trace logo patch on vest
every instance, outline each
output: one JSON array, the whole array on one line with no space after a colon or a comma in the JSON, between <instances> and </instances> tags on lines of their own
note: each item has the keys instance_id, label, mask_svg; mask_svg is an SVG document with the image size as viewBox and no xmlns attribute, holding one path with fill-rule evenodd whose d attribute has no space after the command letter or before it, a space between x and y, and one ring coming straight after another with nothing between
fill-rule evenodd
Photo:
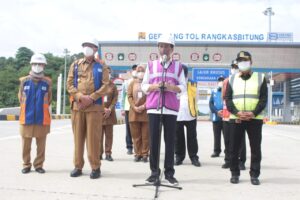
<instances>
[{"instance_id":1,"label":"logo patch on vest","mask_svg":"<svg viewBox=\"0 0 300 200\"><path fill-rule=\"evenodd\" d=\"M47 87L46 86L42 86L42 90L45 91L47 90Z\"/></svg>"},{"instance_id":2,"label":"logo patch on vest","mask_svg":"<svg viewBox=\"0 0 300 200\"><path fill-rule=\"evenodd\" d=\"M28 86L24 86L24 90L29 90L30 88L29 84Z\"/></svg>"},{"instance_id":3,"label":"logo patch on vest","mask_svg":"<svg viewBox=\"0 0 300 200\"><path fill-rule=\"evenodd\" d=\"M100 68L98 68L98 72L102 72L102 69Z\"/></svg>"}]
</instances>

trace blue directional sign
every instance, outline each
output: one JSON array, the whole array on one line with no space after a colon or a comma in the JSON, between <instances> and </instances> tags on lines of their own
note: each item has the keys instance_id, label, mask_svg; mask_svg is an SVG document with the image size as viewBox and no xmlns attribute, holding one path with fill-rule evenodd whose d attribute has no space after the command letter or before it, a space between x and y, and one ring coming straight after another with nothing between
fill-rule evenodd
<instances>
[{"instance_id":1,"label":"blue directional sign","mask_svg":"<svg viewBox=\"0 0 300 200\"><path fill-rule=\"evenodd\" d=\"M192 73L193 80L197 82L216 82L220 76L223 76L225 78L227 78L229 75L229 69L217 68L193 68Z\"/></svg>"},{"instance_id":2,"label":"blue directional sign","mask_svg":"<svg viewBox=\"0 0 300 200\"><path fill-rule=\"evenodd\" d=\"M293 33L285 32L272 32L268 33L268 36L269 40L284 41L293 41Z\"/></svg>"}]
</instances>

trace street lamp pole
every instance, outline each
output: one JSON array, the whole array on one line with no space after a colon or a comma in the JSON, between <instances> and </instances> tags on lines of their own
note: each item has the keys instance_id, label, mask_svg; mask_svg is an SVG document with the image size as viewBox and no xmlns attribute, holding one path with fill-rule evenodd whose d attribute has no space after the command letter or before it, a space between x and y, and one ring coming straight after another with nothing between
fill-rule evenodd
<instances>
[{"instance_id":1,"label":"street lamp pole","mask_svg":"<svg viewBox=\"0 0 300 200\"><path fill-rule=\"evenodd\" d=\"M264 12L263 10L263 14L269 17L269 31L267 39L267 41L271 41L269 39L269 35L271 32L271 16L273 16L275 14L272 9L272 7L267 8Z\"/></svg>"},{"instance_id":2,"label":"street lamp pole","mask_svg":"<svg viewBox=\"0 0 300 200\"><path fill-rule=\"evenodd\" d=\"M64 85L63 89L64 87L63 94L63 114L65 114L66 97L66 75L67 71L66 73L67 58L67 54L69 53L68 49L64 49L65 58L64 73L64 78L63 83L64 81Z\"/></svg>"}]
</instances>

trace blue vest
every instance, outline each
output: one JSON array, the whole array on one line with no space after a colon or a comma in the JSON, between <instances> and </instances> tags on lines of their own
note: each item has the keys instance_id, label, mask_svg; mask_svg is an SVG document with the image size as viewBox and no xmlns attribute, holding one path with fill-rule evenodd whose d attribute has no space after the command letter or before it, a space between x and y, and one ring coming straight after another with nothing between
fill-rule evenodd
<instances>
[{"instance_id":1,"label":"blue vest","mask_svg":"<svg viewBox=\"0 0 300 200\"><path fill-rule=\"evenodd\" d=\"M217 89L213 89L215 90L212 90L211 97L212 102L213 100L213 105L216 110L219 111L223 109L223 108L222 91ZM223 119L221 118L216 114L218 113L212 112L211 119L213 121L219 121Z\"/></svg>"},{"instance_id":2,"label":"blue vest","mask_svg":"<svg viewBox=\"0 0 300 200\"><path fill-rule=\"evenodd\" d=\"M31 79L28 79L24 81L21 99L20 124L32 125L36 124L41 125L50 125L51 120L50 116L49 107L49 98L48 100L49 83L45 80L41 80L36 83Z\"/></svg>"},{"instance_id":3,"label":"blue vest","mask_svg":"<svg viewBox=\"0 0 300 200\"><path fill-rule=\"evenodd\" d=\"M102 65L99 63L95 62L93 66L93 71L94 85L95 91L101 88L102 84ZM76 63L74 67L74 78L73 83L76 88L78 87L78 64ZM102 103L102 98L98 98L95 103L101 105Z\"/></svg>"}]
</instances>

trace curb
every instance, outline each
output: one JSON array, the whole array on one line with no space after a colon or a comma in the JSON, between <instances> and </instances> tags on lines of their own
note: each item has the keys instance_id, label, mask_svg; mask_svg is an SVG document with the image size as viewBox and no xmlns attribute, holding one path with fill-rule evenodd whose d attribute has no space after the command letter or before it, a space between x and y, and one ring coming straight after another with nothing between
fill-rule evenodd
<instances>
[{"instance_id":1,"label":"curb","mask_svg":"<svg viewBox=\"0 0 300 200\"><path fill-rule=\"evenodd\" d=\"M0 115L0 121L18 121L19 119L19 115ZM71 117L71 115L69 114L65 114L67 115L53 115L52 114L51 119L70 119Z\"/></svg>"},{"instance_id":2,"label":"curb","mask_svg":"<svg viewBox=\"0 0 300 200\"><path fill-rule=\"evenodd\" d=\"M265 123L265 124L270 125L275 125L279 124L275 121L268 121L266 122Z\"/></svg>"},{"instance_id":3,"label":"curb","mask_svg":"<svg viewBox=\"0 0 300 200\"><path fill-rule=\"evenodd\" d=\"M18 121L19 119L19 115L0 115L0 121ZM63 115L53 115L52 114L51 119L57 120L62 119L71 119L71 114L67 114ZM118 119L117 122L117 124L124 124L125 122L125 120L123 119Z\"/></svg>"}]
</instances>

